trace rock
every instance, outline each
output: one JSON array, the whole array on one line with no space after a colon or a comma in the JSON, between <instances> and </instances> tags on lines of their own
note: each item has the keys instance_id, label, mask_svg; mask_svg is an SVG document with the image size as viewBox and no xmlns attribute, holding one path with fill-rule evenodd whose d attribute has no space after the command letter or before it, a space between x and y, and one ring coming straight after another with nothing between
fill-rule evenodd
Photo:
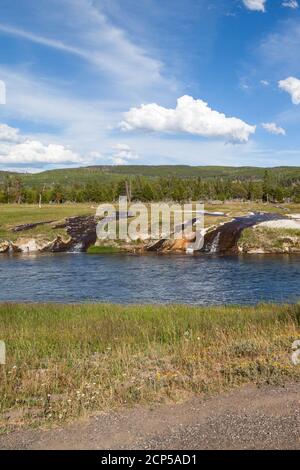
<instances>
[{"instance_id":1,"label":"rock","mask_svg":"<svg viewBox=\"0 0 300 470\"><path fill-rule=\"evenodd\" d=\"M80 251L86 251L88 247L95 244L97 237L96 231L97 223L96 219L92 216L80 216L66 219L66 222L60 221L52 228L66 227L69 238L65 239L60 236L51 241L40 238L42 237L31 238L21 237L12 243L6 242L2 242L0 245L0 253L8 252L10 249L16 253L54 252L52 253L70 251L77 249ZM29 229L46 223L52 223L51 221L34 224L29 224L18 226L12 230L16 232Z\"/></svg>"},{"instance_id":2,"label":"rock","mask_svg":"<svg viewBox=\"0 0 300 470\"><path fill-rule=\"evenodd\" d=\"M39 226L53 223L55 221L46 221L44 222L32 223L20 225L13 228L12 231L13 232L19 232L29 230L35 228Z\"/></svg>"},{"instance_id":3,"label":"rock","mask_svg":"<svg viewBox=\"0 0 300 470\"><path fill-rule=\"evenodd\" d=\"M282 221L285 225L287 222L291 223L292 221L284 219L280 214L261 213L253 213L252 215L236 217L231 221L220 225L213 231L207 231L205 235L203 251L213 253L238 253L239 251L238 242L244 229L257 226L261 226L264 222L279 224L279 226Z\"/></svg>"},{"instance_id":4,"label":"rock","mask_svg":"<svg viewBox=\"0 0 300 470\"><path fill-rule=\"evenodd\" d=\"M62 229L66 228L66 222L64 219L63 221L57 222L51 224L53 230L54 229Z\"/></svg>"},{"instance_id":5,"label":"rock","mask_svg":"<svg viewBox=\"0 0 300 470\"><path fill-rule=\"evenodd\" d=\"M10 247L10 243L6 241L2 242L0 242L0 253L5 253L9 252Z\"/></svg>"},{"instance_id":6,"label":"rock","mask_svg":"<svg viewBox=\"0 0 300 470\"><path fill-rule=\"evenodd\" d=\"M98 223L94 216L79 216L66 219L66 225L67 233L72 240L73 247L78 246L81 251L86 251L88 248L96 243L97 237L96 228Z\"/></svg>"},{"instance_id":7,"label":"rock","mask_svg":"<svg viewBox=\"0 0 300 470\"><path fill-rule=\"evenodd\" d=\"M71 249L73 245L73 241L72 238L65 240L61 237L59 235L56 239L51 242L47 243L47 245L40 249L40 251L47 252L51 252L55 253L59 252L63 252L67 251Z\"/></svg>"},{"instance_id":8,"label":"rock","mask_svg":"<svg viewBox=\"0 0 300 470\"><path fill-rule=\"evenodd\" d=\"M186 233L185 232L183 240L189 242L194 242L196 238L196 233L191 231Z\"/></svg>"},{"instance_id":9,"label":"rock","mask_svg":"<svg viewBox=\"0 0 300 470\"><path fill-rule=\"evenodd\" d=\"M299 238L296 236L282 236L278 238L281 241L285 244L290 244L294 245L298 243L299 242Z\"/></svg>"},{"instance_id":10,"label":"rock","mask_svg":"<svg viewBox=\"0 0 300 470\"><path fill-rule=\"evenodd\" d=\"M300 230L300 221L296 219L285 219L281 220L271 220L263 222L257 225L260 227L264 227L276 229L293 229Z\"/></svg>"},{"instance_id":11,"label":"rock","mask_svg":"<svg viewBox=\"0 0 300 470\"><path fill-rule=\"evenodd\" d=\"M48 241L42 240L38 238L21 238L11 244L12 250L16 253L24 253L47 252L61 252L66 251L71 248L72 242L71 238L65 240L59 236L52 241Z\"/></svg>"},{"instance_id":12,"label":"rock","mask_svg":"<svg viewBox=\"0 0 300 470\"><path fill-rule=\"evenodd\" d=\"M251 249L247 251L244 251L249 254L264 254L267 252L262 248L253 248L255 249Z\"/></svg>"},{"instance_id":13,"label":"rock","mask_svg":"<svg viewBox=\"0 0 300 470\"><path fill-rule=\"evenodd\" d=\"M43 246L42 241L41 243L38 239L32 238L21 238L12 243L12 248L14 252L21 252L28 253L37 252L41 250Z\"/></svg>"}]
</instances>

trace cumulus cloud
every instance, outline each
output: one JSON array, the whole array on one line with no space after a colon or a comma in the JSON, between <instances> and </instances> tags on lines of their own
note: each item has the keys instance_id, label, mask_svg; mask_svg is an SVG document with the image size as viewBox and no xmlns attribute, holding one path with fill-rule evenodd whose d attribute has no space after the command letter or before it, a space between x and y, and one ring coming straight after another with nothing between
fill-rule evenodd
<instances>
[{"instance_id":1,"label":"cumulus cloud","mask_svg":"<svg viewBox=\"0 0 300 470\"><path fill-rule=\"evenodd\" d=\"M113 151L113 155L111 158L113 164L118 165L123 165L127 164L130 160L137 160L139 157L131 148L129 145L125 144L119 144L121 143L117 144L112 147Z\"/></svg>"},{"instance_id":2,"label":"cumulus cloud","mask_svg":"<svg viewBox=\"0 0 300 470\"><path fill-rule=\"evenodd\" d=\"M283 1L282 6L285 7L293 9L295 9L299 8L299 5L297 0L286 0L288 1Z\"/></svg>"},{"instance_id":3,"label":"cumulus cloud","mask_svg":"<svg viewBox=\"0 0 300 470\"><path fill-rule=\"evenodd\" d=\"M262 127L268 132L275 135L286 135L286 131L281 127L276 124L277 123L272 122L270 123L262 123Z\"/></svg>"},{"instance_id":4,"label":"cumulus cloud","mask_svg":"<svg viewBox=\"0 0 300 470\"><path fill-rule=\"evenodd\" d=\"M260 81L261 85L266 86L266 87L270 85L269 81L265 80L262 80Z\"/></svg>"},{"instance_id":5,"label":"cumulus cloud","mask_svg":"<svg viewBox=\"0 0 300 470\"><path fill-rule=\"evenodd\" d=\"M37 140L31 140L30 138L21 135L18 129L9 126L5 124L0 124L0 164L16 165L39 164L57 164L80 163L83 161L81 157L70 149L62 145L52 144L45 144Z\"/></svg>"},{"instance_id":6,"label":"cumulus cloud","mask_svg":"<svg viewBox=\"0 0 300 470\"><path fill-rule=\"evenodd\" d=\"M264 12L265 10L265 8L266 0L243 0L243 2L247 9L254 11L260 11Z\"/></svg>"},{"instance_id":7,"label":"cumulus cloud","mask_svg":"<svg viewBox=\"0 0 300 470\"><path fill-rule=\"evenodd\" d=\"M34 140L27 140L22 143L16 145L10 146L3 152L3 147L0 152L0 163L19 165L32 164L44 164L79 163L83 161L80 156L62 145L57 145L53 144L45 145L42 142Z\"/></svg>"},{"instance_id":8,"label":"cumulus cloud","mask_svg":"<svg viewBox=\"0 0 300 470\"><path fill-rule=\"evenodd\" d=\"M289 77L289 78L279 81L278 86L279 84L279 88L285 91L291 95L292 101L296 105L300 104L300 80L294 77Z\"/></svg>"},{"instance_id":9,"label":"cumulus cloud","mask_svg":"<svg viewBox=\"0 0 300 470\"><path fill-rule=\"evenodd\" d=\"M177 105L175 109L168 109L154 103L145 105L138 108L132 108L124 114L124 119L120 124L121 129L127 131L139 129L161 132L180 132L207 137L222 137L229 141L240 142L247 142L251 134L255 133L256 126L252 126L237 118L233 117L227 117L223 114L213 110L203 100L195 100L189 96L183 96L177 100Z\"/></svg>"},{"instance_id":10,"label":"cumulus cloud","mask_svg":"<svg viewBox=\"0 0 300 470\"><path fill-rule=\"evenodd\" d=\"M8 142L17 143L21 141L21 136L20 138L19 130L15 128L13 128L5 124L0 124L0 142Z\"/></svg>"}]
</instances>

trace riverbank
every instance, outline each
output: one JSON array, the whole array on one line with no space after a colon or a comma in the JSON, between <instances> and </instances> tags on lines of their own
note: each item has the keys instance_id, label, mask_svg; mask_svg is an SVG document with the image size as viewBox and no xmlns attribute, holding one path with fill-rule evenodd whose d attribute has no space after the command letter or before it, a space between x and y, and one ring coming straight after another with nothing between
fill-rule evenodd
<instances>
[{"instance_id":1,"label":"riverbank","mask_svg":"<svg viewBox=\"0 0 300 470\"><path fill-rule=\"evenodd\" d=\"M0 254L15 253L61 252L81 250L85 251L90 247L93 253L113 252L138 253L145 253L153 244L153 240L121 241L113 241L99 242L96 238L96 222L93 217L96 212L96 206L85 204L72 204L50 205L40 207L32 205L19 205L1 204L0 209ZM262 224L246 230L246 234L241 240L235 250L245 253L300 253L300 233L299 204L288 204L280 206L271 204L226 201L225 203L206 204L205 209L211 214L204 219L205 230L215 239L213 231L237 217L246 217L253 212L274 215L285 219L267 222L266 227ZM181 253L186 251L189 245L189 241L184 239L167 242L163 244L158 241L159 251L164 252ZM226 245L230 246L230 233ZM292 238L290 231L293 224ZM95 243L100 247L93 247ZM232 239L235 245L234 235Z\"/></svg>"},{"instance_id":2,"label":"riverbank","mask_svg":"<svg viewBox=\"0 0 300 470\"><path fill-rule=\"evenodd\" d=\"M9 431L28 425L41 426L61 423L99 412L141 404L180 402L194 395L207 396L238 387L244 384L282 384L300 379L300 368L291 364L292 343L300 337L300 306L264 305L249 307L196 308L185 306L128 306L106 305L0 304L0 339L5 341L7 349L7 366L0 366L1 426L2 432Z\"/></svg>"}]
</instances>

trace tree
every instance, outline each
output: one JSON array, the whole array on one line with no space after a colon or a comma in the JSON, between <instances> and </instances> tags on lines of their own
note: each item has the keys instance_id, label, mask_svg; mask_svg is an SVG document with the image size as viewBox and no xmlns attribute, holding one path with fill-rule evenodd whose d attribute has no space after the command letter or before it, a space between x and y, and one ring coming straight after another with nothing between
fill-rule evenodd
<instances>
[{"instance_id":1,"label":"tree","mask_svg":"<svg viewBox=\"0 0 300 470\"><path fill-rule=\"evenodd\" d=\"M6 175L4 181L4 190L5 198L7 203L11 202L10 199L10 197L13 185L12 182L12 178L10 175Z\"/></svg>"},{"instance_id":2,"label":"tree","mask_svg":"<svg viewBox=\"0 0 300 470\"><path fill-rule=\"evenodd\" d=\"M265 170L263 181L263 199L264 201L269 202L271 191L272 193L272 184L270 172L267 170Z\"/></svg>"}]
</instances>

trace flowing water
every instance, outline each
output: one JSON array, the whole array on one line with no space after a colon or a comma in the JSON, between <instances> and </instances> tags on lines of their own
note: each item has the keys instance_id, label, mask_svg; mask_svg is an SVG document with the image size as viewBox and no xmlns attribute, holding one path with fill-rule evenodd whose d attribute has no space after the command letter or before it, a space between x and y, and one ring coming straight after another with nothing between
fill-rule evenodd
<instances>
[{"instance_id":1,"label":"flowing water","mask_svg":"<svg viewBox=\"0 0 300 470\"><path fill-rule=\"evenodd\" d=\"M244 229L252 227L263 222L284 219L287 217L278 214L268 213L252 213L246 216L237 217L230 221L221 225L214 230L206 234L204 238L204 246L202 251L212 253L238 253L237 243Z\"/></svg>"},{"instance_id":2,"label":"flowing water","mask_svg":"<svg viewBox=\"0 0 300 470\"><path fill-rule=\"evenodd\" d=\"M202 255L193 256L181 255L148 255L144 256L122 255L107 255L65 254L50 255L0 256L0 301L51 302L85 302L142 303L181 303L197 305L242 304L255 304L259 302L298 302L300 298L300 256L278 255L254 256L234 256Z\"/></svg>"}]
</instances>

